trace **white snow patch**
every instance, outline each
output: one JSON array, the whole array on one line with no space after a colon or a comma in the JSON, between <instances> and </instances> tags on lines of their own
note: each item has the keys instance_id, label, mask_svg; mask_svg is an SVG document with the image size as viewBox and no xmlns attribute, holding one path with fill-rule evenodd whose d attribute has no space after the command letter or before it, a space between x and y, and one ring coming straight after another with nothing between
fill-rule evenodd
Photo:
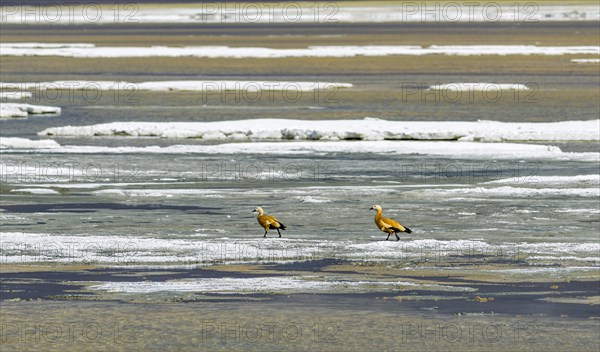
<instances>
[{"instance_id":1,"label":"white snow patch","mask_svg":"<svg viewBox=\"0 0 600 352\"><path fill-rule=\"evenodd\" d=\"M359 120L328 120L254 119L230 121L204 122L117 122L85 126L70 126L49 128L38 133L38 135L59 136L107 136L122 135L138 137L151 136L165 138L198 138L208 140L258 140L262 139L307 140L446 140L485 141L552 141L573 140L596 141L600 140L600 120L551 122L547 123L533 123L482 121L471 122L451 121L393 121L370 118Z\"/></svg>"},{"instance_id":2,"label":"white snow patch","mask_svg":"<svg viewBox=\"0 0 600 352\"><path fill-rule=\"evenodd\" d=\"M55 190L47 188L20 188L18 189L14 189L10 191L13 192L26 193L35 194L45 195L54 194L59 194L59 192Z\"/></svg>"},{"instance_id":3,"label":"white snow patch","mask_svg":"<svg viewBox=\"0 0 600 352\"><path fill-rule=\"evenodd\" d=\"M547 260L561 262L569 260L575 261L586 262L600 262L600 257L578 257L570 255L562 256L555 256L549 255L551 256L533 256L529 257L530 259L544 261L549 261Z\"/></svg>"},{"instance_id":4,"label":"white snow patch","mask_svg":"<svg viewBox=\"0 0 600 352\"><path fill-rule=\"evenodd\" d=\"M590 214L600 214L600 208L592 209L583 209L567 208L563 208L561 209L557 209L556 212L561 213L571 213Z\"/></svg>"},{"instance_id":5,"label":"white snow patch","mask_svg":"<svg viewBox=\"0 0 600 352\"><path fill-rule=\"evenodd\" d=\"M33 114L51 114L55 115L61 113L61 107L44 106L34 105L22 103L0 103L0 118L19 117L26 117Z\"/></svg>"},{"instance_id":6,"label":"white snow patch","mask_svg":"<svg viewBox=\"0 0 600 352\"><path fill-rule=\"evenodd\" d=\"M173 185L173 183L167 182L133 182L129 183L123 182L113 182L109 179L105 182L61 182L64 180L70 180L75 177L79 177L83 178L85 170L81 169L70 168L69 170L73 170L71 174L67 175L62 175L59 168L48 167L44 169L43 175L48 177L40 177L42 182L42 183L32 182L20 183L16 182L15 185L30 184L34 183L36 187L47 187L73 189L96 189L104 187L152 186L159 185ZM5 173L5 171L13 172L19 170L12 168L17 165L14 165L0 163L0 174ZM177 185L191 184L194 182L178 182ZM43 183L45 182L51 182L56 180L56 183ZM34 179L30 181L36 181Z\"/></svg>"},{"instance_id":7,"label":"white snow patch","mask_svg":"<svg viewBox=\"0 0 600 352\"><path fill-rule=\"evenodd\" d=\"M372 241L362 242L338 240L333 241L278 238L235 239L226 237L211 239L198 235L196 230L186 239L156 238L150 233L146 236L122 235L124 236L83 234L77 235L55 235L39 233L11 232L3 232L0 238L0 259L5 263L63 262L80 263L94 262L115 264L134 263L175 263L183 264L218 263L281 262L292 260L310 260L335 257L368 260L382 260L413 259L430 260L453 256L491 255L491 256L528 258L532 256L559 258L567 256L587 260L599 260L600 243L591 242L587 243L551 242L535 243L489 243L482 240L443 240L427 239L395 241Z\"/></svg>"},{"instance_id":8,"label":"white snow patch","mask_svg":"<svg viewBox=\"0 0 600 352\"><path fill-rule=\"evenodd\" d=\"M571 59L571 62L576 63L600 63L600 59Z\"/></svg>"},{"instance_id":9,"label":"white snow patch","mask_svg":"<svg viewBox=\"0 0 600 352\"><path fill-rule=\"evenodd\" d=\"M3 232L0 238L0 260L5 263L65 262L80 263L94 262L107 263L165 263L260 262L276 262L294 259L319 259L331 247L338 244L329 241L291 240L286 238L268 239L238 239L226 242L224 238L209 240L190 234L189 239L173 239L135 236L97 235L82 234L78 235L56 235L40 233L10 232Z\"/></svg>"},{"instance_id":10,"label":"white snow patch","mask_svg":"<svg viewBox=\"0 0 600 352\"><path fill-rule=\"evenodd\" d=\"M255 154L278 155L308 155L332 153L362 153L406 155L410 154L421 155L431 155L452 158L477 159L538 159L573 160L595 162L600 161L600 153L591 152L585 153L567 153L554 146L510 143L443 142L425 141L345 141L329 142L312 141L308 142L292 142L230 143L214 145L175 145L164 147L155 146L141 147L106 147L84 146L62 146L45 149L41 148L36 150L37 153L68 154L223 154ZM10 149L10 153L29 153L25 146L14 145ZM274 178L271 174L264 178ZM289 173L284 176L289 178Z\"/></svg>"},{"instance_id":11,"label":"white snow patch","mask_svg":"<svg viewBox=\"0 0 600 352\"><path fill-rule=\"evenodd\" d=\"M332 200L328 198L324 197L312 196L298 196L294 198L299 200L303 203L313 203L317 204L330 203Z\"/></svg>"},{"instance_id":12,"label":"white snow patch","mask_svg":"<svg viewBox=\"0 0 600 352\"><path fill-rule=\"evenodd\" d=\"M529 184L552 185L580 184L585 185L594 185L598 186L600 183L600 174L591 174L589 175L561 176L535 176L535 175L524 177L518 177L502 179L486 182L484 184Z\"/></svg>"},{"instance_id":13,"label":"white snow patch","mask_svg":"<svg viewBox=\"0 0 600 352\"><path fill-rule=\"evenodd\" d=\"M276 2L268 5L260 3L214 3L182 4L167 8L138 5L131 7L121 6L117 9L109 7L97 7L92 18L88 7L76 3L65 5L56 5L51 8L43 6L15 6L0 10L2 24L13 23L33 25L42 24L55 24L60 25L122 23L131 25L153 23L195 23L199 24L216 23L339 23L361 23L365 22L382 23L390 22L407 23L413 22L430 23L491 22L532 23L544 21L598 21L600 17L598 6L582 4L555 4L541 5L528 3L498 4L491 6L487 3L472 2L467 5L449 2L447 6L431 5L420 2L408 3L404 5L392 4L371 4L360 6L340 6L327 3L295 3L293 7L283 2Z\"/></svg>"},{"instance_id":14,"label":"white snow patch","mask_svg":"<svg viewBox=\"0 0 600 352\"><path fill-rule=\"evenodd\" d=\"M566 267L538 267L518 268L506 269L508 268L498 269L482 269L479 271L486 272L513 273L518 274L528 274L551 273L564 273L578 271L587 272L600 270L600 267L586 266L568 266Z\"/></svg>"},{"instance_id":15,"label":"white snow patch","mask_svg":"<svg viewBox=\"0 0 600 352\"><path fill-rule=\"evenodd\" d=\"M148 188L140 189L130 189L115 188L111 189L107 189L92 191L91 194L95 195L133 197L150 197L168 198L185 196L189 196L209 198L220 198L229 195L243 192L242 190L236 189L152 189Z\"/></svg>"},{"instance_id":16,"label":"white snow patch","mask_svg":"<svg viewBox=\"0 0 600 352\"><path fill-rule=\"evenodd\" d=\"M143 47L120 47L72 46L62 43L60 47L45 47L31 46L26 43L0 43L0 56L48 56L94 58L154 57L190 57L213 58L275 58L298 57L344 57L367 56L408 55L410 56L437 55L477 56L482 55L537 55L600 54L600 46L546 46L524 45L433 45L426 47L411 45L389 46L310 46L306 48L285 48L208 46L194 46L172 47L159 46Z\"/></svg>"},{"instance_id":17,"label":"white snow patch","mask_svg":"<svg viewBox=\"0 0 600 352\"><path fill-rule=\"evenodd\" d=\"M23 138L13 137L0 137L0 149L52 149L59 148L60 144L53 140L32 140Z\"/></svg>"},{"instance_id":18,"label":"white snow patch","mask_svg":"<svg viewBox=\"0 0 600 352\"><path fill-rule=\"evenodd\" d=\"M163 282L108 282L90 287L94 289L112 292L140 293L163 292L207 292L237 294L244 294L262 292L308 292L336 290L350 288L355 290L368 288L370 286L388 286L392 288L397 285L414 286L420 286L412 282L387 282L365 281L331 281L309 280L298 277L260 277L256 278L207 278L191 280L183 280Z\"/></svg>"},{"instance_id":19,"label":"white snow patch","mask_svg":"<svg viewBox=\"0 0 600 352\"><path fill-rule=\"evenodd\" d=\"M529 257L535 255L560 256L566 254L571 255L575 258L590 258L589 255L595 255L594 259L599 260L600 243L578 243L556 242L529 243L525 242L517 243L490 243L480 240L444 240L425 239L421 240L401 241L381 241L353 244L346 246L350 251L347 255L352 258L401 259L425 259L433 257L437 259L450 256L461 256L486 255L506 257Z\"/></svg>"},{"instance_id":20,"label":"white snow patch","mask_svg":"<svg viewBox=\"0 0 600 352\"><path fill-rule=\"evenodd\" d=\"M199 189L162 188L158 189L147 188L141 189L126 189L116 188L93 191L92 195L124 197L128 198L135 197L157 197L161 198L182 197L188 196L196 198L200 197L209 198L217 196L223 197L254 196L280 196L284 195L298 199L309 199L309 202L331 200L341 198L349 194L363 196L373 196L393 192L407 188L403 185L391 186L370 186L337 186L327 187L321 186L299 187L290 189L286 188L274 189L249 189L243 188Z\"/></svg>"},{"instance_id":21,"label":"white snow patch","mask_svg":"<svg viewBox=\"0 0 600 352\"><path fill-rule=\"evenodd\" d=\"M422 194L445 196L453 196L457 195L468 196L482 196L505 197L541 197L564 196L587 197L600 197L600 189L596 187L592 188L532 188L518 187L502 186L504 187L490 188L480 187L452 189L433 189L410 191L406 192L415 192Z\"/></svg>"}]
</instances>

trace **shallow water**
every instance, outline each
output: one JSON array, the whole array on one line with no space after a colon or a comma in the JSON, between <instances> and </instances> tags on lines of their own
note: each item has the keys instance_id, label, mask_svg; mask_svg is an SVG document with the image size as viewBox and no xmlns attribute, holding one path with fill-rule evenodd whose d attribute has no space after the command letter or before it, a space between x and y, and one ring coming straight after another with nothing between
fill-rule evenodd
<instances>
[{"instance_id":1,"label":"shallow water","mask_svg":"<svg viewBox=\"0 0 600 352\"><path fill-rule=\"evenodd\" d=\"M475 251L490 251L496 246L507 246L506 250L520 244L547 244L543 249L537 245L534 252L545 259L565 257L585 258L597 264L597 235L599 223L597 169L593 163L576 161L519 160L513 161L453 160L423 156L402 156L340 153L332 155L306 155L278 157L255 155L58 155L4 154L3 197L2 209L3 231L59 235L67 235L71 240L92 235L106 251L114 246L115 236L142 251L142 239L178 239L200 248L207 244L224 243L259 246L269 243L278 246L273 239L261 240L262 231L251 212L257 205L276 215L288 228L280 245L291 251L281 260L309 255L316 246L328 246L327 251L316 255L351 255L353 259L397 259L398 254L381 248L383 255L367 246L386 237L373 225L371 204L382 204L386 215L396 218L414 231L402 236L402 245L416 246L424 240L433 241L450 252L458 247L468 252L469 241L475 241ZM163 252L164 261L177 261L186 244ZM571 252L551 243L588 244L587 250ZM232 260L255 259L238 252ZM196 260L212 259L198 252ZM592 175L580 180L576 175ZM38 194L41 190L54 194Z\"/></svg>"}]
</instances>

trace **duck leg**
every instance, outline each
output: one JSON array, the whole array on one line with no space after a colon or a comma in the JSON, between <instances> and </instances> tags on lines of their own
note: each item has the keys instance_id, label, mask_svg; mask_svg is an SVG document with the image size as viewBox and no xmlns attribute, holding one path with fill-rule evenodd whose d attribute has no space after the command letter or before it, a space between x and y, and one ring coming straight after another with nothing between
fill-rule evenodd
<instances>
[{"instance_id":1,"label":"duck leg","mask_svg":"<svg viewBox=\"0 0 600 352\"><path fill-rule=\"evenodd\" d=\"M278 227L277 230L277 231L279 235L279 239L280 238L282 237L280 231Z\"/></svg>"},{"instance_id":2,"label":"duck leg","mask_svg":"<svg viewBox=\"0 0 600 352\"><path fill-rule=\"evenodd\" d=\"M389 232L388 235L386 239L386 241L390 239L389 238L391 234Z\"/></svg>"},{"instance_id":3,"label":"duck leg","mask_svg":"<svg viewBox=\"0 0 600 352\"><path fill-rule=\"evenodd\" d=\"M396 234L398 233L394 233L396 238L396 241L399 241L400 239L398 235Z\"/></svg>"},{"instance_id":4,"label":"duck leg","mask_svg":"<svg viewBox=\"0 0 600 352\"><path fill-rule=\"evenodd\" d=\"M265 231L263 238L264 237L265 239L268 231Z\"/></svg>"}]
</instances>

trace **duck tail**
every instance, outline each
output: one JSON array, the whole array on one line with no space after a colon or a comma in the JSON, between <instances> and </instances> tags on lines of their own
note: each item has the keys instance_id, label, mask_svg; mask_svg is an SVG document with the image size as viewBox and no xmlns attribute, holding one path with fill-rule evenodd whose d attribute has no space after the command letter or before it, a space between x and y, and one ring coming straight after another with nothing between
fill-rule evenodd
<instances>
[{"instance_id":1,"label":"duck tail","mask_svg":"<svg viewBox=\"0 0 600 352\"><path fill-rule=\"evenodd\" d=\"M407 227L404 226L405 231L403 232L410 233L408 234L412 233L412 230Z\"/></svg>"}]
</instances>

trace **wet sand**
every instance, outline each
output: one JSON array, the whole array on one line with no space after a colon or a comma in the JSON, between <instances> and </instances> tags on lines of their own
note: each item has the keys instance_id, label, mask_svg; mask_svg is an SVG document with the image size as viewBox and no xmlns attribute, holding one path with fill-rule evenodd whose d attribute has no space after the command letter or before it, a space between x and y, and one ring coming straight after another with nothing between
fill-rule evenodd
<instances>
[{"instance_id":1,"label":"wet sand","mask_svg":"<svg viewBox=\"0 0 600 352\"><path fill-rule=\"evenodd\" d=\"M282 264L247 265L241 266L234 265L181 268L153 268L103 267L55 271L21 271L17 265L2 274L2 302L45 300L120 300L124 302L155 301L197 302L212 301L217 297L243 301L250 297L260 297L275 304L300 303L310 296L319 296L315 300L327 304L354 299L363 301L361 305L372 307L374 300L396 300L405 303L384 308L416 312L435 305L436 314L461 315L478 313L516 315L569 317L577 319L600 319L600 303L596 298L600 284L593 276L584 281L573 279L556 279L548 282L550 278L541 276L535 281L504 276L506 280L499 280L491 275L487 278L472 279L477 264L461 270L455 270L453 275L433 276L442 273L437 267L430 275L399 269L391 269L386 265L372 263L364 270L364 264L358 266L350 261L330 259ZM323 278L341 274L346 280L359 281L375 278L405 282L408 278L425 284L475 288L473 292L413 289L408 286L399 291L392 290L381 292L376 291L352 294L338 294L334 292L323 294L252 294L184 293L171 292L167 297L163 294L123 294L89 290L90 284L101 282L164 282L193 279L316 276ZM561 300L586 297L581 304L564 304ZM505 268L519 267L518 263L506 263ZM549 303L546 298L553 298Z\"/></svg>"},{"instance_id":2,"label":"wet sand","mask_svg":"<svg viewBox=\"0 0 600 352\"><path fill-rule=\"evenodd\" d=\"M569 320L553 318L537 318L501 315L445 316L434 314L409 314L392 310L379 311L359 306L361 300L344 300L333 306L326 306L312 298L297 303L291 302L274 306L270 303L252 302L133 304L124 305L117 302L41 302L15 303L3 307L7 334L2 345L3 351L28 350L50 346L62 350L94 351L100 349L108 349L117 351L174 349L212 351L252 350L271 351L342 351L369 350L392 351L400 349L408 351L445 351L450 347L464 351L536 351L561 350L595 351L597 336L590 332L598 327L598 320ZM387 306L403 304L397 301L383 303Z\"/></svg>"},{"instance_id":3,"label":"wet sand","mask_svg":"<svg viewBox=\"0 0 600 352\"><path fill-rule=\"evenodd\" d=\"M182 46L186 45L257 46L288 48L296 48L314 45L452 45L477 44L554 45L597 45L599 30L593 21L585 22L496 23L312 23L308 24L296 23L255 24L251 23L227 24L143 24L63 25L58 24L50 25L39 24L34 27L20 24L4 25L0 36L3 42L24 42L93 43L97 45L129 46L161 45Z\"/></svg>"},{"instance_id":4,"label":"wet sand","mask_svg":"<svg viewBox=\"0 0 600 352\"><path fill-rule=\"evenodd\" d=\"M409 351L446 350L449 345L464 351L518 351L523 350L540 351L573 349L579 351L593 351L597 344L600 311L597 280L579 281L552 280L488 282L462 278L471 272L467 269L453 276L430 276L416 275L418 279L446 285L467 285L476 288L476 292L461 292L410 290L343 294L337 293L251 294L179 293L129 294L109 293L89 289L90 283L101 281L149 281L158 282L196 278L250 277L304 274L323 276L342 273L364 279L374 276L405 280L412 277L382 264L359 265L334 259L284 264L202 267L187 269L84 268L75 270L25 272L15 265L2 275L2 293L3 333L0 341L3 351L36 349L47 346L66 351L91 351L100 347L115 350L178 348L205 350L283 350L350 351L376 348L383 351L395 350L400 346ZM576 303L562 303L561 300L595 296ZM361 270L368 267L371 275Z\"/></svg>"}]
</instances>

